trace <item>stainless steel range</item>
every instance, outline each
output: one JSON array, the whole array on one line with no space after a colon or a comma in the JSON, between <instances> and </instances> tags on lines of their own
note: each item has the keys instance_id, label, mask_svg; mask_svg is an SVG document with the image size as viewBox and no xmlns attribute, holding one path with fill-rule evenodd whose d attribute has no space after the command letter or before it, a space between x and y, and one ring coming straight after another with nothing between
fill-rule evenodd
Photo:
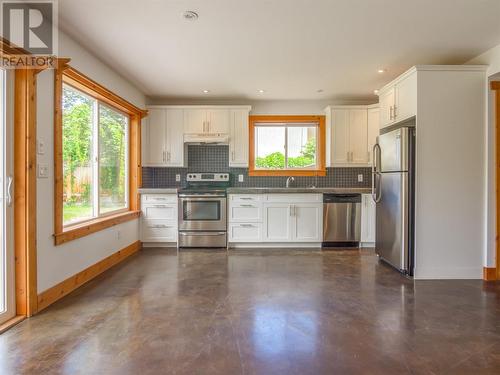
<instances>
[{"instance_id":1,"label":"stainless steel range","mask_svg":"<svg viewBox=\"0 0 500 375\"><path fill-rule=\"evenodd\" d=\"M179 247L195 247L199 248L214 247L227 247L226 189L229 184L229 173L188 173L186 178L187 182L187 186L179 191L178 195L179 199L178 221L179 235Z\"/></svg>"}]
</instances>

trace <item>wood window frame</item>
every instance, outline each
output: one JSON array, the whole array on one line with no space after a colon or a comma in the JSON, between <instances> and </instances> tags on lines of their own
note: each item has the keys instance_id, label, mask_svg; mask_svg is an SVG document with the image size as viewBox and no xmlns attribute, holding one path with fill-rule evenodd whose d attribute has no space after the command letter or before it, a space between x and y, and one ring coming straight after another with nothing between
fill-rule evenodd
<instances>
[{"instance_id":1,"label":"wood window frame","mask_svg":"<svg viewBox=\"0 0 500 375\"><path fill-rule=\"evenodd\" d=\"M140 200L138 190L141 184L141 119L147 115L147 111L137 107L127 101L91 79L69 65L69 59L60 59L54 77L54 85L55 89L54 98L54 166L55 170L54 207L55 214L54 219L54 238L56 246L140 217ZM101 217L65 228L63 224L63 156L62 133L63 117L62 108L63 83L66 83L105 104L120 111L129 116L129 125L128 136L129 140L128 155L128 178L129 206L127 211Z\"/></svg>"},{"instance_id":2,"label":"wood window frame","mask_svg":"<svg viewBox=\"0 0 500 375\"><path fill-rule=\"evenodd\" d=\"M326 139L325 116L319 115L253 115L249 117L249 176L326 176ZM318 164L316 169L305 169L267 170L255 168L255 127L257 123L285 123L300 123L309 122L318 124L317 155Z\"/></svg>"}]
</instances>

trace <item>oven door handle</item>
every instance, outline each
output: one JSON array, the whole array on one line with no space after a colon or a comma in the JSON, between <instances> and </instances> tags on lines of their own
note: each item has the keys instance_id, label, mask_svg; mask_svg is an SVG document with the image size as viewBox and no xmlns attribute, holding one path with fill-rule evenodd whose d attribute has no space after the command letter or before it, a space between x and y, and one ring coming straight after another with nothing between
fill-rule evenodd
<instances>
[{"instance_id":1,"label":"oven door handle","mask_svg":"<svg viewBox=\"0 0 500 375\"><path fill-rule=\"evenodd\" d=\"M179 232L179 235L184 236L215 236L224 235L227 233L225 232Z\"/></svg>"}]
</instances>

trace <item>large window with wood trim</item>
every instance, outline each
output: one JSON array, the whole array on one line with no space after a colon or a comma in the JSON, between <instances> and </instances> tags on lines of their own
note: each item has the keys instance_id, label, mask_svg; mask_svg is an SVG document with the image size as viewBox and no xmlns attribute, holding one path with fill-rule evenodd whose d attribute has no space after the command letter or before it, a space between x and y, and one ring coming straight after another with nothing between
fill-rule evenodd
<instances>
[{"instance_id":1,"label":"large window with wood trim","mask_svg":"<svg viewBox=\"0 0 500 375\"><path fill-rule=\"evenodd\" d=\"M63 127L62 131L63 165L63 223L65 227L88 220L123 211L128 209L128 173L127 169L128 161L128 126L129 118L122 112L102 102L63 82Z\"/></svg>"},{"instance_id":2,"label":"large window with wood trim","mask_svg":"<svg viewBox=\"0 0 500 375\"><path fill-rule=\"evenodd\" d=\"M254 176L263 175L277 175L298 176L325 175L325 141L324 116L250 116L250 162L249 174Z\"/></svg>"},{"instance_id":3,"label":"large window with wood trim","mask_svg":"<svg viewBox=\"0 0 500 375\"><path fill-rule=\"evenodd\" d=\"M137 190L140 183L140 121L145 112L131 104L67 65L63 65L58 68L56 75L55 161L56 165L55 180L55 243L60 244L137 217L139 207Z\"/></svg>"}]
</instances>

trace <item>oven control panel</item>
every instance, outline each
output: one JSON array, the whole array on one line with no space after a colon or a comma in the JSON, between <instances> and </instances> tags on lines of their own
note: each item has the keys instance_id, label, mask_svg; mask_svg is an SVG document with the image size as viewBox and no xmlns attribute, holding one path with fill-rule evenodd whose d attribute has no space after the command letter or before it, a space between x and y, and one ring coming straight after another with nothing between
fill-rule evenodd
<instances>
[{"instance_id":1,"label":"oven control panel","mask_svg":"<svg viewBox=\"0 0 500 375\"><path fill-rule=\"evenodd\" d=\"M229 180L229 174L227 173L188 173L185 179L189 182L211 182L209 181L218 182L228 182Z\"/></svg>"}]
</instances>

